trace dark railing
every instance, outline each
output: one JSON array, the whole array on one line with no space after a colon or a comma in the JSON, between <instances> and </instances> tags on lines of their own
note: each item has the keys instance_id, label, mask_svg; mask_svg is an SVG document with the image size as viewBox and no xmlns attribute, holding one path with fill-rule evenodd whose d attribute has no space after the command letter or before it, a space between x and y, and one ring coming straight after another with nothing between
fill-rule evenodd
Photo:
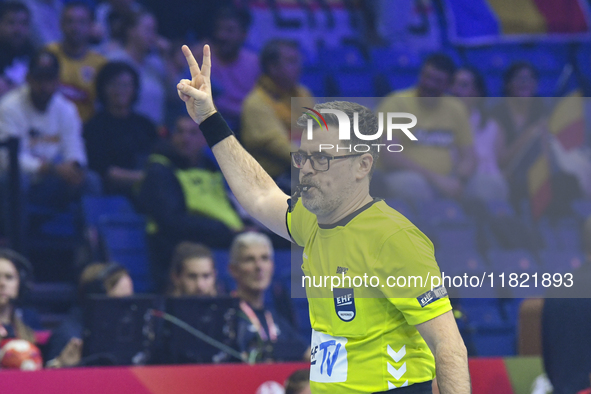
<instances>
[{"instance_id":1,"label":"dark railing","mask_svg":"<svg viewBox=\"0 0 591 394\"><path fill-rule=\"evenodd\" d=\"M7 188L2 194L4 200L2 206L4 211L2 216L5 218L4 225L5 227L4 232L8 238L8 246L17 251L22 251L22 231L20 187L20 168L18 160L19 144L19 138L12 137L8 139L0 142L0 149L6 149L8 152L8 168L6 172L6 181L1 187Z\"/></svg>"}]
</instances>

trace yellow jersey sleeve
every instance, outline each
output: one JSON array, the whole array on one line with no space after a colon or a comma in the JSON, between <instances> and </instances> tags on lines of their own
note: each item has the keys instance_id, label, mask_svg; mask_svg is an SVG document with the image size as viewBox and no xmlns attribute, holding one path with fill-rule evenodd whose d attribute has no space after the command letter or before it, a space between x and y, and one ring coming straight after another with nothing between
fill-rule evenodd
<instances>
[{"instance_id":1,"label":"yellow jersey sleeve","mask_svg":"<svg viewBox=\"0 0 591 394\"><path fill-rule=\"evenodd\" d=\"M293 241L298 245L302 247L304 246L311 235L314 229L317 225L317 220L315 215L310 212L305 208L300 200L299 200L293 210L288 209L286 215L287 229Z\"/></svg>"},{"instance_id":2,"label":"yellow jersey sleeve","mask_svg":"<svg viewBox=\"0 0 591 394\"><path fill-rule=\"evenodd\" d=\"M406 321L413 326L432 319L450 310L451 306L445 288L439 285L441 281L432 281L433 276L441 278L440 271L435 259L433 244L420 230L413 226L409 228L401 229L387 238L383 245L373 269L374 274L380 278L380 283L384 284L381 290L384 295L403 315Z\"/></svg>"}]
</instances>

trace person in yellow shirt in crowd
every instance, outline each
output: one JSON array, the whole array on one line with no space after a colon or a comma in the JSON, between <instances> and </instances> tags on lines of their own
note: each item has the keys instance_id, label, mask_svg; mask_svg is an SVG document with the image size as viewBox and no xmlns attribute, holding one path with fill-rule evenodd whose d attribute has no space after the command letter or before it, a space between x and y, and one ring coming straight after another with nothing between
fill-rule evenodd
<instances>
[{"instance_id":1,"label":"person in yellow shirt in crowd","mask_svg":"<svg viewBox=\"0 0 591 394\"><path fill-rule=\"evenodd\" d=\"M63 41L49 44L47 49L58 57L60 65L60 90L65 96L76 104L80 116L84 122L90 119L94 113L94 105L96 94L94 86L95 77L102 66L106 63L106 59L98 53L90 49L89 44L94 16L92 10L84 3L73 2L64 7L61 18L61 28L63 35Z\"/></svg>"},{"instance_id":2,"label":"person in yellow shirt in crowd","mask_svg":"<svg viewBox=\"0 0 591 394\"><path fill-rule=\"evenodd\" d=\"M291 113L291 97L310 98L309 107L313 106L314 102L308 89L298 83L301 72L301 57L298 44L292 41L280 39L273 39L265 45L260 55L262 74L255 87L246 98L243 104L241 139L246 149L261 165L270 176L275 179L282 189L289 190L290 185L292 140L299 140L299 135L289 135L298 128L292 124Z\"/></svg>"},{"instance_id":3,"label":"person in yellow shirt in crowd","mask_svg":"<svg viewBox=\"0 0 591 394\"><path fill-rule=\"evenodd\" d=\"M396 153L384 152L380 165L385 174L386 187L388 195L414 201L426 201L436 197L459 198L463 191L463 185L469 178L475 167L475 156L473 146L473 139L468 112L461 102L455 98L446 96L446 92L450 88L455 70L455 65L452 59L443 54L436 53L428 57L422 65L417 86L403 91L395 92L387 96L379 105L378 112L406 112L417 116L417 125L411 129L417 141L404 140L404 150ZM400 137L394 134L393 139Z\"/></svg>"}]
</instances>

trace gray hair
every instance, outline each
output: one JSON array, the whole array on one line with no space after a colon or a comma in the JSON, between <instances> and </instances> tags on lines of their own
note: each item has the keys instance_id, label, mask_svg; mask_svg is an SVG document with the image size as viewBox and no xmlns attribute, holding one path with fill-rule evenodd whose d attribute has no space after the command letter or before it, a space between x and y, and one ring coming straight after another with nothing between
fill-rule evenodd
<instances>
[{"instance_id":1,"label":"gray hair","mask_svg":"<svg viewBox=\"0 0 591 394\"><path fill-rule=\"evenodd\" d=\"M261 245L268 246L268 247L272 256L274 252L272 243L269 237L265 234L251 231L237 235L234 239L231 245L230 250L230 257L229 262L231 266L238 263L243 250L253 245Z\"/></svg>"},{"instance_id":2,"label":"gray hair","mask_svg":"<svg viewBox=\"0 0 591 394\"><path fill-rule=\"evenodd\" d=\"M359 132L364 135L372 135L376 133L379 127L378 118L374 112L368 108L357 103L344 101L333 101L325 103L316 104L313 109L319 112L322 109L335 109L344 112L348 117L351 123L351 130L353 130L354 114L358 112L358 124ZM381 141L375 141L374 144L370 144L369 152L373 158L373 163L370 172L370 177L379 159L379 153L377 145ZM308 119L313 119L308 111L306 112L297 119L297 125L304 128L307 126ZM337 116L331 113L323 114L326 123L338 127L339 123ZM351 133L350 145L367 144L367 141L361 140L355 133Z\"/></svg>"}]
</instances>

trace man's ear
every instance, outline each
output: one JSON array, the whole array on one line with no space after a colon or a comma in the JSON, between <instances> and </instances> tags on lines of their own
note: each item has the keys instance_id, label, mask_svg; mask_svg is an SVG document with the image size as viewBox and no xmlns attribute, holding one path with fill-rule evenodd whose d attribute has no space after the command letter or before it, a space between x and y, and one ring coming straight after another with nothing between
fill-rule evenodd
<instances>
[{"instance_id":1,"label":"man's ear","mask_svg":"<svg viewBox=\"0 0 591 394\"><path fill-rule=\"evenodd\" d=\"M374 160L372 155L368 153L366 153L361 156L360 155L360 160L358 161L357 174L356 179L358 180L362 179L367 176L368 176L371 171Z\"/></svg>"}]
</instances>

